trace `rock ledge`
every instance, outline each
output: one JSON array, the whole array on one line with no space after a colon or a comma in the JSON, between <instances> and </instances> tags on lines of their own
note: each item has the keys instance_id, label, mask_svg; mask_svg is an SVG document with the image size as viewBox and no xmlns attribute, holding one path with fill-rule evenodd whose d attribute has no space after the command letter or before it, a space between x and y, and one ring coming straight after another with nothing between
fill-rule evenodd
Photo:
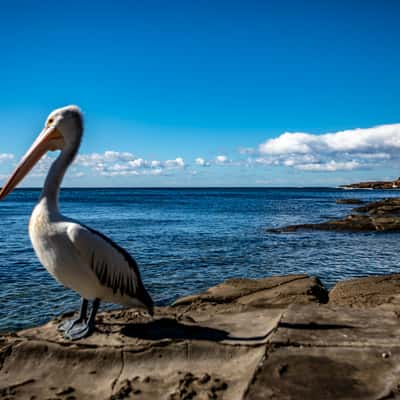
<instances>
[{"instance_id":1,"label":"rock ledge","mask_svg":"<svg viewBox=\"0 0 400 400\"><path fill-rule=\"evenodd\" d=\"M353 232L366 232L377 231L381 232L388 231L400 231L400 198L390 198L378 201L372 202L360 207L354 208L351 214L341 219L336 219L314 224L303 224L293 225L277 228L268 229L268 232L276 233L293 232L304 229L309 230L323 230ZM355 199L350 199L352 200L349 204L355 204ZM342 200L340 203L343 204Z\"/></svg>"},{"instance_id":2,"label":"rock ledge","mask_svg":"<svg viewBox=\"0 0 400 400\"><path fill-rule=\"evenodd\" d=\"M173 306L157 308L154 320L131 309L101 313L98 318L98 329L91 337L75 342L67 342L58 333L56 327L65 316L60 317L43 326L24 330L16 333L0 336L0 399L111 399L230 399L373 399L396 398L400 395L398 381L400 358L399 334L400 275L354 279L338 283L329 294L317 278L301 275L289 275L254 280L246 279L234 279L226 281L202 293L177 300Z\"/></svg>"}]
</instances>

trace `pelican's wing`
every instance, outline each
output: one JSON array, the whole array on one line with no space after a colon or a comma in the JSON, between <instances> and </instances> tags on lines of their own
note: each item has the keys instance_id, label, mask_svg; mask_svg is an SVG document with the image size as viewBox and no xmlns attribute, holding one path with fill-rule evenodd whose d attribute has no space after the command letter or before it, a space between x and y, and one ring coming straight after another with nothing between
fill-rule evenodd
<instances>
[{"instance_id":1,"label":"pelican's wing","mask_svg":"<svg viewBox=\"0 0 400 400\"><path fill-rule=\"evenodd\" d=\"M68 228L68 234L71 241L83 259L90 267L97 277L101 285L112 289L114 294L123 295L136 298L142 302L148 307L152 307L152 300L143 285L137 265L135 261L126 251L104 235L90 228L76 223L71 223Z\"/></svg>"}]
</instances>

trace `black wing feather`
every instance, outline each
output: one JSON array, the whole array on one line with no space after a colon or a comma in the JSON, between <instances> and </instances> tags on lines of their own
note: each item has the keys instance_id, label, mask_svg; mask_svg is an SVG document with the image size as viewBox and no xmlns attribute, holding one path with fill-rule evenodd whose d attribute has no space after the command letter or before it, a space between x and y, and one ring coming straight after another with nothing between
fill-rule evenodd
<instances>
[{"instance_id":1,"label":"black wing feather","mask_svg":"<svg viewBox=\"0 0 400 400\"><path fill-rule=\"evenodd\" d=\"M91 268L95 273L102 285L112 288L115 295L119 290L122 297L125 293L126 294L139 300L152 311L154 303L151 297L145 288L136 262L132 256L124 249L108 237L101 233L89 227L82 225L85 228L92 233L100 237L113 247L117 251L121 254L131 269L137 283L136 288L131 279L125 282L123 275L119 274L113 277L107 273L108 269L104 261L100 262L96 262L95 255L93 252L91 262Z\"/></svg>"}]
</instances>

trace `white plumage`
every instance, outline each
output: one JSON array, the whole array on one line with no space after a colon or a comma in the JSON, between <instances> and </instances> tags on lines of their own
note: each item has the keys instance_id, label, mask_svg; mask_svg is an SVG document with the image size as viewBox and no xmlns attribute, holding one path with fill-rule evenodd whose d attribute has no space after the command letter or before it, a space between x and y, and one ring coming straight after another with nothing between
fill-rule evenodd
<instances>
[{"instance_id":1,"label":"white plumage","mask_svg":"<svg viewBox=\"0 0 400 400\"><path fill-rule=\"evenodd\" d=\"M51 113L41 134L23 158L0 193L0 199L5 198L30 170L46 151L60 149L61 153L52 165L46 179L40 199L32 214L29 225L29 234L35 251L42 264L55 279L68 288L73 289L81 295L83 300L79 318L62 324L60 329L68 339L79 339L93 332L95 317L100 300L124 305L145 308L152 314L153 302L143 285L136 262L126 251L104 235L80 223L61 214L58 205L58 197L59 189L64 173L75 157L79 148L83 131L83 119L80 110L75 106L67 106ZM86 315L89 300L93 301L92 311L88 319Z\"/></svg>"}]
</instances>

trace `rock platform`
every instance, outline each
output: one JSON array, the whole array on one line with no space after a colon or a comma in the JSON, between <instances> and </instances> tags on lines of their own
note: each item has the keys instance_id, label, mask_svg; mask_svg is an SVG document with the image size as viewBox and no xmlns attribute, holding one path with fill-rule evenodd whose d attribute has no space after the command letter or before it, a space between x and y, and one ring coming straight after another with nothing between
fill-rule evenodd
<instances>
[{"instance_id":1,"label":"rock platform","mask_svg":"<svg viewBox=\"0 0 400 400\"><path fill-rule=\"evenodd\" d=\"M257 280L241 279L228 280L199 294L179 299L171 306L157 308L153 319L132 309L104 312L98 315L97 331L88 338L74 342L65 341L57 330L57 325L71 314L62 316L42 326L0 336L0 399L60 400L89 399L160 399L181 400L196 399L309 399L372 399L400 399L400 275L362 278L340 282L329 292L317 278L301 275L271 277Z\"/></svg>"}]
</instances>

